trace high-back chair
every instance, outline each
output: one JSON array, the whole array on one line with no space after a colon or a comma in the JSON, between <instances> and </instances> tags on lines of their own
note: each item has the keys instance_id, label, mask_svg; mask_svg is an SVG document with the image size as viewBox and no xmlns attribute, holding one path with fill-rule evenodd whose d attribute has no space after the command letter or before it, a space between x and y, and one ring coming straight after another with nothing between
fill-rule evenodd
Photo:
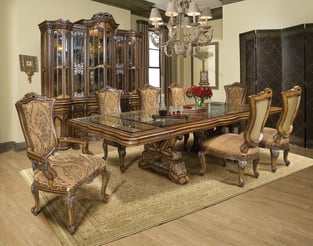
<instances>
[{"instance_id":1,"label":"high-back chair","mask_svg":"<svg viewBox=\"0 0 313 246\"><path fill-rule=\"evenodd\" d=\"M104 202L107 202L109 197L106 193L106 189L109 178L109 174L106 170L106 166L102 157L92 155L88 148L88 142L80 139L69 138L59 138L57 137L53 120L53 108L55 103L55 99L41 96L34 93L28 93L20 100L15 103L27 147L26 153L32 164L33 174L33 182L31 186L31 191L35 200L35 205L31 210L34 215L37 215L41 210L40 206L39 191L50 192L64 196L68 219L68 231L73 234L76 230L77 224L74 217L73 209L75 193L86 183L90 183L98 175L102 175L102 184L101 195ZM82 145L82 153L74 153L77 151L57 151L57 145L62 142Z\"/></svg>"},{"instance_id":2,"label":"high-back chair","mask_svg":"<svg viewBox=\"0 0 313 246\"><path fill-rule=\"evenodd\" d=\"M96 92L97 101L99 109L100 114L104 115L105 114L111 115L114 114L120 114L121 112L121 100L122 90L115 89L111 87L107 86L107 87L101 89Z\"/></svg>"},{"instance_id":3,"label":"high-back chair","mask_svg":"<svg viewBox=\"0 0 313 246\"><path fill-rule=\"evenodd\" d=\"M283 149L284 155L284 160L286 167L291 163L288 159L289 147L289 137L293 130L293 123L298 111L301 99L302 89L300 86L294 86L292 89L281 92L282 100L282 111L279 119L276 125L276 128L265 127L263 131L264 137L260 143L260 147L269 148L271 155L271 168L272 172L276 172L276 163L279 155L279 151Z\"/></svg>"},{"instance_id":4,"label":"high-back chair","mask_svg":"<svg viewBox=\"0 0 313 246\"><path fill-rule=\"evenodd\" d=\"M106 87L101 89L96 92L96 96L100 114L103 115L109 115L107 116L117 115L121 113L121 100L122 90L119 90L108 86ZM103 144L104 157L103 157L106 161L108 154L108 145L110 145L118 148L118 152L120 161L120 169L123 173L127 168L124 163L124 159L126 154L126 148L108 139L103 138Z\"/></svg>"},{"instance_id":5,"label":"high-back chair","mask_svg":"<svg viewBox=\"0 0 313 246\"><path fill-rule=\"evenodd\" d=\"M169 94L170 102L170 106L172 106L177 109L178 108L183 106L186 105L185 88L180 85L176 83L172 83L168 88L169 88ZM189 134L184 134L184 150L187 151L187 142L189 138Z\"/></svg>"},{"instance_id":6,"label":"high-back chair","mask_svg":"<svg viewBox=\"0 0 313 246\"><path fill-rule=\"evenodd\" d=\"M234 82L234 83L227 85L224 86L224 88L226 95L226 99L225 101L226 105L241 105L246 103L246 99L248 88L247 86L243 84L238 82Z\"/></svg>"},{"instance_id":7,"label":"high-back chair","mask_svg":"<svg viewBox=\"0 0 313 246\"><path fill-rule=\"evenodd\" d=\"M242 134L227 133L207 140L203 143L200 153L200 160L202 169L200 173L204 174L206 170L206 155L210 155L222 158L224 162L228 159L238 162L239 176L239 186L244 187L244 170L248 161L253 160L253 167L254 175L256 178L260 175L257 171L257 166L259 159L259 144L262 139L262 131L267 120L271 103L272 95L272 91L269 87L264 90L256 95L249 96L250 114L246 129Z\"/></svg>"},{"instance_id":8,"label":"high-back chair","mask_svg":"<svg viewBox=\"0 0 313 246\"><path fill-rule=\"evenodd\" d=\"M145 110L157 108L159 107L160 89L159 87L155 87L151 85L147 84L146 84L141 88L137 88L140 100L140 108L141 110Z\"/></svg>"},{"instance_id":9,"label":"high-back chair","mask_svg":"<svg viewBox=\"0 0 313 246\"><path fill-rule=\"evenodd\" d=\"M233 106L246 104L247 98L248 87L245 85L239 82L235 82L231 84L229 84L224 86L226 97L225 101L226 107L230 107L231 108ZM236 124L232 124L225 127L224 128L223 132L234 132L238 133L243 130L244 126L244 122L239 122Z\"/></svg>"},{"instance_id":10,"label":"high-back chair","mask_svg":"<svg viewBox=\"0 0 313 246\"><path fill-rule=\"evenodd\" d=\"M174 106L175 108L186 105L185 88L180 85L176 83L172 83L168 88L169 88L169 91L170 105Z\"/></svg>"}]
</instances>

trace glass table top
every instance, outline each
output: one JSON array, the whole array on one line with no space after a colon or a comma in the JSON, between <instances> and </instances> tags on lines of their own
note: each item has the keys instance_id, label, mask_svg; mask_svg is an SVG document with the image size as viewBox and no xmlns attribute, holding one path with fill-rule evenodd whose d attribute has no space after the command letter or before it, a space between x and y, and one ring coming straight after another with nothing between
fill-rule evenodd
<instances>
[{"instance_id":1,"label":"glass table top","mask_svg":"<svg viewBox=\"0 0 313 246\"><path fill-rule=\"evenodd\" d=\"M168 115L163 117L159 116L158 109L146 110L124 112L119 114L113 115L102 115L89 117L85 117L77 119L82 122L90 123L106 127L118 129L129 133L133 133L146 131L151 130L158 128L170 127L197 121L206 120L211 118L215 118L224 116L230 114L235 114L239 112L249 111L248 105L236 105L230 106L223 103L216 103L212 102L209 107L199 108L183 109L182 112L177 112L171 115Z\"/></svg>"}]
</instances>

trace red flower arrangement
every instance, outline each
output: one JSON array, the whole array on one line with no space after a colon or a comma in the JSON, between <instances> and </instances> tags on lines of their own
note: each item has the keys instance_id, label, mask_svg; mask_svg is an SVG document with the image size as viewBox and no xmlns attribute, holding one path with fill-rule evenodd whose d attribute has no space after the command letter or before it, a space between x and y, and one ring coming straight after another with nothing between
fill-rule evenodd
<instances>
[{"instance_id":1,"label":"red flower arrangement","mask_svg":"<svg viewBox=\"0 0 313 246\"><path fill-rule=\"evenodd\" d=\"M201 86L193 86L187 89L186 91L186 95L188 98L197 97L201 98L202 100L210 98L213 96L213 93L210 87L206 86L199 85Z\"/></svg>"}]
</instances>

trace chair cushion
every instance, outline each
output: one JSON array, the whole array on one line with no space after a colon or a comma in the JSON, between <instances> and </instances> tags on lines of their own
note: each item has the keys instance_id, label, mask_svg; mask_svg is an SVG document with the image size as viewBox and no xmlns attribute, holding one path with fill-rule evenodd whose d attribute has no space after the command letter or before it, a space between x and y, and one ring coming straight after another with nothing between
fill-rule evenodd
<instances>
[{"instance_id":1,"label":"chair cushion","mask_svg":"<svg viewBox=\"0 0 313 246\"><path fill-rule=\"evenodd\" d=\"M34 173L34 180L40 187L47 188L50 190L65 191L73 191L80 185L88 180L88 178L93 178L93 174L98 170L105 167L105 163L102 156L98 156L83 154L72 154L67 153L61 154L57 153L56 155L50 156L48 160L51 166L55 171L58 176L54 179L52 187L48 187L48 180L41 170L36 170Z\"/></svg>"},{"instance_id":2,"label":"chair cushion","mask_svg":"<svg viewBox=\"0 0 313 246\"><path fill-rule=\"evenodd\" d=\"M265 127L263 130L263 139L261 143L265 145L269 146L273 144L274 144L274 136L278 133L276 129L274 128ZM280 143L278 143L282 145L284 144L288 144L289 142L289 138L283 138L282 136Z\"/></svg>"},{"instance_id":3,"label":"chair cushion","mask_svg":"<svg viewBox=\"0 0 313 246\"><path fill-rule=\"evenodd\" d=\"M214 155L227 158L240 159L241 159L245 156L244 160L245 159L249 159L249 157L258 154L259 148L257 147L249 148L248 152L243 154L240 150L240 146L244 143L244 138L242 134L238 134L228 133L229 134L225 134L212 138L209 139L203 143L203 147L209 155L211 153Z\"/></svg>"}]
</instances>

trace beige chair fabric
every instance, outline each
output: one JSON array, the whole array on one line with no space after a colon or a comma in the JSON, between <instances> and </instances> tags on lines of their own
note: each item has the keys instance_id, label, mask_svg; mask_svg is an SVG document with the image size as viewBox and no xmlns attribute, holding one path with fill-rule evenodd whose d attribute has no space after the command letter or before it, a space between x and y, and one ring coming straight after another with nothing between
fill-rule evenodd
<instances>
[{"instance_id":1,"label":"beige chair fabric","mask_svg":"<svg viewBox=\"0 0 313 246\"><path fill-rule=\"evenodd\" d=\"M182 106L186 105L185 88L180 85L176 83L173 83L168 87L169 89L170 105L177 109ZM187 151L187 143L189 138L189 134L184 134L184 150Z\"/></svg>"},{"instance_id":2,"label":"beige chair fabric","mask_svg":"<svg viewBox=\"0 0 313 246\"><path fill-rule=\"evenodd\" d=\"M229 85L225 85L224 88L226 95L226 99L225 101L226 105L239 105L246 104L246 98L248 89L247 86L241 83L237 82L236 82Z\"/></svg>"},{"instance_id":3,"label":"beige chair fabric","mask_svg":"<svg viewBox=\"0 0 313 246\"><path fill-rule=\"evenodd\" d=\"M232 109L230 108L234 105L242 105L247 103L247 96L248 88L247 86L243 84L238 82L234 82L234 83L227 85L224 86L226 97L225 103L227 108ZM245 126L244 122L238 122L240 123L230 125L225 127L222 131L227 133L230 132L240 133L244 128Z\"/></svg>"},{"instance_id":4,"label":"beige chair fabric","mask_svg":"<svg viewBox=\"0 0 313 246\"><path fill-rule=\"evenodd\" d=\"M170 105L174 106L176 108L186 105L185 88L178 84L174 83L173 83L168 87L169 89Z\"/></svg>"},{"instance_id":5,"label":"beige chair fabric","mask_svg":"<svg viewBox=\"0 0 313 246\"><path fill-rule=\"evenodd\" d=\"M118 90L110 87L106 87L106 88L101 89L96 92L98 105L100 114L104 115L105 114L109 115L122 113L121 112L121 106L120 104L121 100L122 90Z\"/></svg>"},{"instance_id":6,"label":"beige chair fabric","mask_svg":"<svg viewBox=\"0 0 313 246\"><path fill-rule=\"evenodd\" d=\"M241 134L228 133L206 140L203 144L200 153L200 160L202 169L200 173L204 174L206 170L206 155L210 155L222 158L225 162L226 158L238 162L239 174L239 185L241 188L244 184L244 170L248 161L253 160L253 166L254 176L258 177L257 167L259 156L259 148L258 146L262 138L262 131L268 117L272 96L272 89L267 88L256 95L249 96L250 114L246 130Z\"/></svg>"},{"instance_id":7,"label":"beige chair fabric","mask_svg":"<svg viewBox=\"0 0 313 246\"><path fill-rule=\"evenodd\" d=\"M148 84L147 84L142 87L143 88L138 88L138 92L140 100L140 108L141 110L145 110L157 108L159 107L160 89L160 88L152 86Z\"/></svg>"},{"instance_id":8,"label":"beige chair fabric","mask_svg":"<svg viewBox=\"0 0 313 246\"><path fill-rule=\"evenodd\" d=\"M119 90L108 86L96 92L97 101L99 109L100 114L103 115L113 116L121 113L121 100L122 90ZM120 169L123 173L127 168L124 164L124 160L126 153L126 147L122 146L119 144L115 142L108 139L103 138L103 142L102 147L103 145L104 157L103 157L106 161L108 154L108 145L113 146L118 148L118 150L120 161ZM119 121L119 119L117 118L106 118L102 119L114 123L114 121ZM117 124L122 124L119 122L117 122Z\"/></svg>"},{"instance_id":9,"label":"beige chair fabric","mask_svg":"<svg viewBox=\"0 0 313 246\"><path fill-rule=\"evenodd\" d=\"M279 151L283 149L284 155L284 160L286 167L291 163L288 159L289 147L289 137L293 130L293 123L298 111L301 99L302 89L300 86L294 86L292 89L281 92L282 100L282 111L279 119L277 123L276 128L265 127L263 131L264 137L260 143L260 147L269 148L271 155L271 168L272 172L276 172L276 163L279 155Z\"/></svg>"},{"instance_id":10,"label":"beige chair fabric","mask_svg":"<svg viewBox=\"0 0 313 246\"><path fill-rule=\"evenodd\" d=\"M68 219L68 229L70 233L74 233L76 229L77 225L73 211L75 193L83 184L91 182L97 175L102 175L102 184L101 195L104 202L107 202L109 197L106 193L106 189L109 178L109 174L106 170L106 166L102 157L92 155L88 148L88 142L80 139L69 138L58 138L56 134L53 119L53 108L55 103L55 99L43 97L34 93L28 93L20 100L16 102L16 107L27 147L26 153L32 163L32 167L34 172L31 190L35 200L35 205L32 209L32 214L37 215L41 210L40 206L39 191L50 192L64 196ZM57 147L59 143L78 144L82 145L82 153L74 153L71 151L58 151Z\"/></svg>"}]
</instances>

